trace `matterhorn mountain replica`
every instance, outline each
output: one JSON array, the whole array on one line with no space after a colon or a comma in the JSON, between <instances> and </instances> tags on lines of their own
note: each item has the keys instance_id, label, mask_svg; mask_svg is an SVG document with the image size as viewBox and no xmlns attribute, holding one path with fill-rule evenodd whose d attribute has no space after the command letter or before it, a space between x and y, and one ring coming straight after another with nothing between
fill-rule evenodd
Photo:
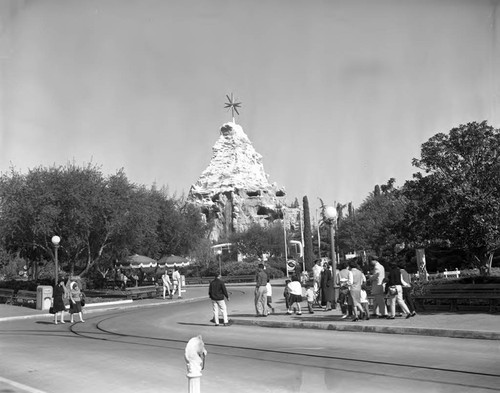
<instances>
[{"instance_id":1,"label":"matterhorn mountain replica","mask_svg":"<svg viewBox=\"0 0 500 393\"><path fill-rule=\"evenodd\" d=\"M219 138L213 147L213 154L208 167L204 170L195 184L191 186L188 198L191 202L199 206L207 222L213 224L210 239L215 242L234 232L240 232L244 231L254 224L265 226L276 219L283 219L283 215L295 217L289 221L296 221L297 209L287 208L285 198L285 190L274 184L270 184L262 163L262 157L255 149L240 125L233 122L228 122L221 127Z\"/></svg>"}]
</instances>

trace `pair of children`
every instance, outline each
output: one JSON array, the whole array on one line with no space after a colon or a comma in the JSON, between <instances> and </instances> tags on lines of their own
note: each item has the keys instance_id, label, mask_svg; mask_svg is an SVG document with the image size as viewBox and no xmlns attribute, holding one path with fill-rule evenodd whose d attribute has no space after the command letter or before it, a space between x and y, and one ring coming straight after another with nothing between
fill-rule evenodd
<instances>
[{"instance_id":1,"label":"pair of children","mask_svg":"<svg viewBox=\"0 0 500 393\"><path fill-rule=\"evenodd\" d=\"M287 309L287 314L290 315L296 311L298 316L302 314L301 307L301 302L303 301L302 290L302 286L297 276L293 276L291 280L285 280L285 285L284 296ZM315 313L312 309L314 298L315 297L313 288L309 285L307 283L305 287L306 289L305 296L307 300L309 313Z\"/></svg>"},{"instance_id":2,"label":"pair of children","mask_svg":"<svg viewBox=\"0 0 500 393\"><path fill-rule=\"evenodd\" d=\"M298 316L302 314L301 310L302 294L302 287L298 278L294 277L290 280L286 279L285 284L284 295L287 312L289 315L296 311ZM363 318L369 321L369 306L366 289L366 284L362 283L361 290L360 303L363 309ZM315 296L314 289L309 284L305 284L305 297L307 302L309 314L314 314L313 307Z\"/></svg>"}]
</instances>

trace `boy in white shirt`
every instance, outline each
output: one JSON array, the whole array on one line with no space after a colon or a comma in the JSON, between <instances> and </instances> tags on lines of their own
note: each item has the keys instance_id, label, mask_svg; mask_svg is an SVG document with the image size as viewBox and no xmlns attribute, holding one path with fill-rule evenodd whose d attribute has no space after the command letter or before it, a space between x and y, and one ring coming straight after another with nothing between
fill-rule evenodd
<instances>
[{"instance_id":1,"label":"boy in white shirt","mask_svg":"<svg viewBox=\"0 0 500 393\"><path fill-rule=\"evenodd\" d=\"M272 313L274 313L274 309L272 306L272 286L271 286L269 278L268 278L266 286L267 294L267 299L268 315Z\"/></svg>"},{"instance_id":2,"label":"boy in white shirt","mask_svg":"<svg viewBox=\"0 0 500 393\"><path fill-rule=\"evenodd\" d=\"M309 313L312 314L314 313L313 308L313 306L315 298L315 294L314 290L310 285L306 284L305 288L306 288L305 296L306 296Z\"/></svg>"}]
</instances>

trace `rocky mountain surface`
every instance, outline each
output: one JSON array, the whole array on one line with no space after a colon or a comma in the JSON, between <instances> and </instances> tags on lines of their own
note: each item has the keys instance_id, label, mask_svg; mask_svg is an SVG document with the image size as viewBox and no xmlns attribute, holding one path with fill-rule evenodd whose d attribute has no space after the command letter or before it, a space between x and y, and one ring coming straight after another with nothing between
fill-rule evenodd
<instances>
[{"instance_id":1,"label":"rocky mountain surface","mask_svg":"<svg viewBox=\"0 0 500 393\"><path fill-rule=\"evenodd\" d=\"M213 147L213 152L211 160L208 166L202 173L196 183L191 186L188 197L190 201L200 207L206 221L212 224L211 240L216 241L234 232L240 232L245 230L253 224L264 226L277 219L283 219L284 214L289 222L295 222L298 210L286 206L286 193L284 187L279 187L274 183L270 183L264 169L261 156L254 148L250 140L240 125L230 122L223 125L220 130L220 135Z\"/></svg>"}]
</instances>

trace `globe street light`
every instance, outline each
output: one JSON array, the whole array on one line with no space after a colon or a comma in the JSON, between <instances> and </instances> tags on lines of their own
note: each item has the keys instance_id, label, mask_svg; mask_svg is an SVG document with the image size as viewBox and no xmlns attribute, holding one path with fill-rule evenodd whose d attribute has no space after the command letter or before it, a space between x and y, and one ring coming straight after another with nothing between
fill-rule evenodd
<instances>
[{"instance_id":1,"label":"globe street light","mask_svg":"<svg viewBox=\"0 0 500 393\"><path fill-rule=\"evenodd\" d=\"M337 295L336 282L336 275L337 265L335 247L335 230L337 219L337 210L332 206L326 206L323 213L325 221L329 224L330 228L331 244L331 249L332 271L332 276L334 285L334 289L335 299L337 299L338 293ZM336 302L334 300L332 306L335 310L336 307Z\"/></svg>"},{"instance_id":2,"label":"globe street light","mask_svg":"<svg viewBox=\"0 0 500 393\"><path fill-rule=\"evenodd\" d=\"M58 251L60 240L61 240L59 236L55 235L57 236L53 236L51 240L54 247L54 253L55 259L54 257L55 263L55 285L59 284L58 283Z\"/></svg>"}]
</instances>

